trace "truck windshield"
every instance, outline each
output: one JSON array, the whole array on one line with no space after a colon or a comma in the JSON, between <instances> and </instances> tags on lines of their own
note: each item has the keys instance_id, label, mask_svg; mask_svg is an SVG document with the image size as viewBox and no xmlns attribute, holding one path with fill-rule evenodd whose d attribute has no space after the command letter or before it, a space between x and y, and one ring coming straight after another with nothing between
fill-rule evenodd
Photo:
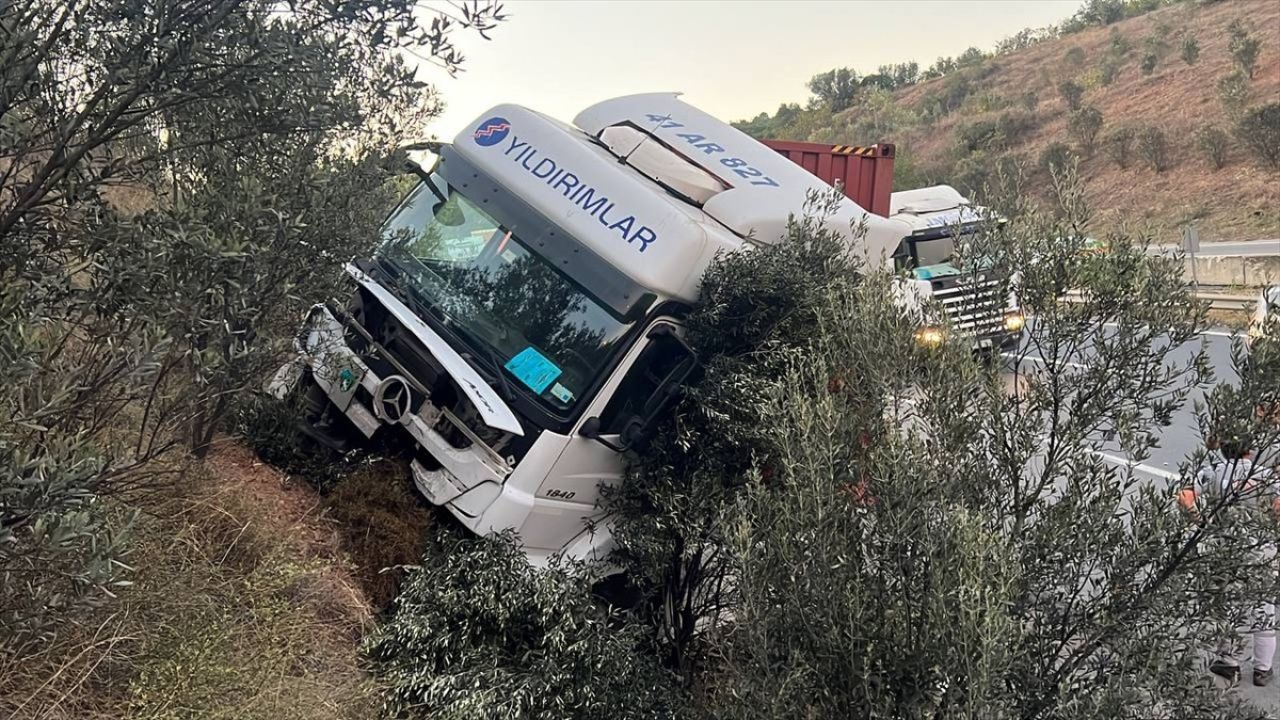
<instances>
[{"instance_id":1,"label":"truck windshield","mask_svg":"<svg viewBox=\"0 0 1280 720\"><path fill-rule=\"evenodd\" d=\"M572 409L601 373L616 345L631 327L531 249L530 244L490 214L498 210L488 201L483 207L449 186L441 175L433 174L430 180L443 199L424 182L411 192L385 224L379 257L394 265L411 292L430 306L440 319L496 366L493 371L507 374L510 385L522 388L556 411ZM545 229L522 228L531 242Z\"/></svg>"},{"instance_id":2,"label":"truck windshield","mask_svg":"<svg viewBox=\"0 0 1280 720\"><path fill-rule=\"evenodd\" d=\"M926 267L948 263L951 263L955 254L955 239L949 236L912 242L916 267Z\"/></svg>"},{"instance_id":3,"label":"truck windshield","mask_svg":"<svg viewBox=\"0 0 1280 720\"><path fill-rule=\"evenodd\" d=\"M924 279L960 274L963 268L976 269L986 269L992 266L992 258L975 251L972 242L965 243L963 251L957 248L956 237L948 236L917 239L906 239L895 258L899 269L911 270L916 277Z\"/></svg>"}]
</instances>

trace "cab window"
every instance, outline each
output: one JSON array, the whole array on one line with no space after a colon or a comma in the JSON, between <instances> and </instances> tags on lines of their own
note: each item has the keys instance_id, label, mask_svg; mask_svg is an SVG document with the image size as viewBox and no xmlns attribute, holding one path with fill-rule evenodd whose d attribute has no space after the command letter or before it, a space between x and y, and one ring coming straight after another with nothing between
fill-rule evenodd
<instances>
[{"instance_id":1,"label":"cab window","mask_svg":"<svg viewBox=\"0 0 1280 720\"><path fill-rule=\"evenodd\" d=\"M654 414L670 396L664 392L662 396L658 395L659 390L674 389L674 385L688 375L695 363L695 359L686 346L672 333L650 335L648 344L628 371L600 416L602 434L621 434L628 424Z\"/></svg>"}]
</instances>

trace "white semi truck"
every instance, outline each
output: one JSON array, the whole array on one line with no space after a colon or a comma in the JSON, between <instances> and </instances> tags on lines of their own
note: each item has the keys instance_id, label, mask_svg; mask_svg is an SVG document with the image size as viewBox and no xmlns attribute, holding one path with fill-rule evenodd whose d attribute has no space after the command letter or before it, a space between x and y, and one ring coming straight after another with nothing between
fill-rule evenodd
<instances>
[{"instance_id":1,"label":"white semi truck","mask_svg":"<svg viewBox=\"0 0 1280 720\"><path fill-rule=\"evenodd\" d=\"M718 254L779 241L791 215L802 213L812 193L832 190L823 181L746 135L668 93L616 98L590 106L569 125L523 107L499 104L438 151L438 159L390 216L375 255L345 266L354 288L348 305L314 305L298 337L298 357L278 371L270 387L280 396L295 391L307 399L308 433L337 448L381 433L399 434L413 446L411 473L420 492L478 534L514 529L535 565L558 553L602 560L612 547L608 523L597 506L601 487L620 481L624 450L637 441L669 406L698 361L682 339L681 317L697 297L703 272ZM914 268L940 265L923 256L927 243L944 237L942 215L967 212L960 197L946 188L903 194L892 218L873 215L846 198L825 221L827 227L849 237L851 250L871 268L891 267L911 253ZM917 303L932 294L947 302L919 273L902 280L904 302ZM947 290L960 287L957 273L943 273Z\"/></svg>"}]
</instances>

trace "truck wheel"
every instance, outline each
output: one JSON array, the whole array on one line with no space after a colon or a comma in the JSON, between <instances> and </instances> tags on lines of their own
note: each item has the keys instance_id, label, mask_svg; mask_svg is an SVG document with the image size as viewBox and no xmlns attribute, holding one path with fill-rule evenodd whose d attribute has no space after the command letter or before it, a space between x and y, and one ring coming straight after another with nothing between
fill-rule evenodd
<instances>
[{"instance_id":1,"label":"truck wheel","mask_svg":"<svg viewBox=\"0 0 1280 720\"><path fill-rule=\"evenodd\" d=\"M307 373L281 398L264 392L249 398L239 413L237 425L241 435L251 446L260 459L292 475L302 477L322 491L330 489L347 463L344 451L332 445L317 428L324 428L327 399Z\"/></svg>"}]
</instances>

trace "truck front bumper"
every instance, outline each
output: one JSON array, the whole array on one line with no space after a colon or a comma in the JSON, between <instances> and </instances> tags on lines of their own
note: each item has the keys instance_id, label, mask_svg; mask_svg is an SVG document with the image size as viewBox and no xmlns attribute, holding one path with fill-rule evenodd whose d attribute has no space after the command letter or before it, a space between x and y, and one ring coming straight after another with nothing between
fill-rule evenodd
<instances>
[{"instance_id":1,"label":"truck front bumper","mask_svg":"<svg viewBox=\"0 0 1280 720\"><path fill-rule=\"evenodd\" d=\"M472 515L484 508L467 507L472 504L459 500L460 496L486 484L494 485L494 493L473 493L491 498L512 470L512 466L477 439L469 448L454 447L434 427L443 417L460 426L449 412L432 404L430 396L419 383L400 375L381 377L347 345L342 324L323 304L311 308L303 329L296 341L297 356L278 370L268 385L268 392L282 399L300 383L310 379L367 440L384 428L402 428L429 457L439 464L439 469L430 468L417 457L410 463L415 485L431 503L441 505L457 501L460 511ZM409 409L416 403L418 411Z\"/></svg>"}]
</instances>

